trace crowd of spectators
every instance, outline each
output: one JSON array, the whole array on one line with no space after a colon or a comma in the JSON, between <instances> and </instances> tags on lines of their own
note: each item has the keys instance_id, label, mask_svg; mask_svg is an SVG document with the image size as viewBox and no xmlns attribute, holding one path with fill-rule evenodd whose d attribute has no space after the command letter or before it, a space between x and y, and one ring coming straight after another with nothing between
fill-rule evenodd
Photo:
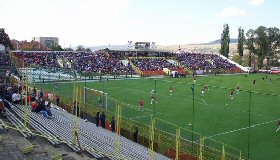
<instances>
[{"instance_id":1,"label":"crowd of spectators","mask_svg":"<svg viewBox=\"0 0 280 160\"><path fill-rule=\"evenodd\" d=\"M22 87L20 83L13 83L15 84L9 83L12 81L8 81L6 80L10 77L6 77L6 79L0 79L1 80L0 85L0 110L1 112L5 111L5 108L11 108L10 103L13 104L25 104L25 102L29 105L31 105L31 111L40 114L49 119L53 117L51 110L52 107L50 102L46 102L44 99L42 89L37 95L37 92L35 88L34 88L32 92L30 90L30 93L25 91L25 87ZM24 100L27 99L27 101Z\"/></svg>"},{"instance_id":2,"label":"crowd of spectators","mask_svg":"<svg viewBox=\"0 0 280 160\"><path fill-rule=\"evenodd\" d=\"M74 69L82 71L87 71L91 72L104 73L123 74L134 74L134 72L129 64L126 66L121 60L125 59L124 58L120 53L107 53L100 51L99 52L87 53L80 54L82 53L76 54L76 58L72 59L70 57L68 58L74 66Z\"/></svg>"},{"instance_id":3,"label":"crowd of spectators","mask_svg":"<svg viewBox=\"0 0 280 160\"><path fill-rule=\"evenodd\" d=\"M59 66L57 59L60 58L65 59L71 63L71 68L83 72L103 73L120 74L135 74L135 73L130 62L128 64L124 64L125 57L124 53L115 52L111 53L106 52L102 50L92 52L76 52L72 51L58 52L16 52L15 54L19 59L23 60L27 63L36 65L52 67L69 67L67 66ZM176 58L181 65L192 70L220 69L231 69L236 67L236 65L231 63L227 60L222 58L216 54L203 54L199 53L185 52L186 53L174 54L173 53L173 57ZM130 59L132 63L142 71L162 71L164 67L174 71L184 70L173 63L167 61L167 57L159 57L155 58L143 57L139 57L139 55L134 56L136 57Z\"/></svg>"},{"instance_id":4,"label":"crowd of spectators","mask_svg":"<svg viewBox=\"0 0 280 160\"><path fill-rule=\"evenodd\" d=\"M58 57L59 58L65 59L71 63L71 68L79 71L90 72L103 73L126 74L134 74L133 68L129 65L130 64L126 65L120 60L124 60L124 56L122 54L118 53L106 53L102 51L98 51L94 52L15 52L15 54L19 61L23 61L23 59L25 63L42 66L56 67L60 67L57 61Z\"/></svg>"},{"instance_id":5,"label":"crowd of spectators","mask_svg":"<svg viewBox=\"0 0 280 160\"><path fill-rule=\"evenodd\" d=\"M169 62L164 58L135 58L131 59L131 62L142 71L159 71L164 69L162 68L167 68L171 70L175 70L179 69L179 67Z\"/></svg>"},{"instance_id":6,"label":"crowd of spectators","mask_svg":"<svg viewBox=\"0 0 280 160\"><path fill-rule=\"evenodd\" d=\"M10 59L9 55L5 52L0 52L0 65L4 66L11 65L12 65L11 59Z\"/></svg>"},{"instance_id":7,"label":"crowd of spectators","mask_svg":"<svg viewBox=\"0 0 280 160\"><path fill-rule=\"evenodd\" d=\"M236 65L231 63L227 60L220 57L219 55L215 54L206 54L194 53L186 52L188 53L184 53L178 54L177 58L180 63L184 66L190 69L195 70L215 69L231 69L235 67L236 67Z\"/></svg>"},{"instance_id":8,"label":"crowd of spectators","mask_svg":"<svg viewBox=\"0 0 280 160\"><path fill-rule=\"evenodd\" d=\"M23 62L28 64L40 66L58 67L60 67L59 66L54 55L56 53L42 52L14 52L14 54L19 62Z\"/></svg>"}]
</instances>

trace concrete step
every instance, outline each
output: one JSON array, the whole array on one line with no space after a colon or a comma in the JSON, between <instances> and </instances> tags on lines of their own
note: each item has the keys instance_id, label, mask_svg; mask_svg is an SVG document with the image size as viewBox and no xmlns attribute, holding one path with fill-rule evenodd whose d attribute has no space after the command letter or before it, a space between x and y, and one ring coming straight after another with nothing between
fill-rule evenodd
<instances>
[{"instance_id":1,"label":"concrete step","mask_svg":"<svg viewBox=\"0 0 280 160\"><path fill-rule=\"evenodd\" d=\"M13 139L13 140L19 148L22 153L25 154L29 153L33 151L33 145L24 137L18 134L11 134L11 135Z\"/></svg>"},{"instance_id":2,"label":"concrete step","mask_svg":"<svg viewBox=\"0 0 280 160\"><path fill-rule=\"evenodd\" d=\"M7 132L9 130L4 126L6 125L4 121L2 119L0 119L0 132ZM1 118L3 118L1 116L3 115L0 115Z\"/></svg>"},{"instance_id":3,"label":"concrete step","mask_svg":"<svg viewBox=\"0 0 280 160\"><path fill-rule=\"evenodd\" d=\"M46 151L47 155L49 155L51 160L86 160L94 160L88 157L91 157L85 154L84 157L83 157L79 155L75 152L70 149L66 144L63 144L58 147L53 147L55 146L50 145L46 139L42 137L36 136L37 137L33 140L37 142L36 143L40 144L40 150L42 150ZM32 141L31 143L33 143Z\"/></svg>"},{"instance_id":4,"label":"concrete step","mask_svg":"<svg viewBox=\"0 0 280 160\"><path fill-rule=\"evenodd\" d=\"M4 159L15 160L21 159L36 160L87 160L91 160L90 155L85 154L84 157L81 156L71 150L67 145L63 144L58 147L55 147L49 144L49 143L45 138L38 136L37 136L33 139L28 140L22 136L19 132L13 129L10 129L6 132L0 132L0 137L2 137L2 141L0 141L0 160ZM24 142L28 144L33 146L33 151L28 153L24 154L29 149L20 149L18 139L20 139ZM8 119L4 119L5 124L11 127L14 127L6 120Z\"/></svg>"},{"instance_id":5,"label":"concrete step","mask_svg":"<svg viewBox=\"0 0 280 160\"><path fill-rule=\"evenodd\" d=\"M0 159L14 160L17 159L25 159L25 155L21 152L17 146L17 145L14 141L12 136L11 135L6 133L7 134L1 134L2 138L3 138L1 142L0 143Z\"/></svg>"},{"instance_id":6,"label":"concrete step","mask_svg":"<svg viewBox=\"0 0 280 160\"><path fill-rule=\"evenodd\" d=\"M34 140L29 140L31 144L32 144L34 149L41 149L41 146Z\"/></svg>"},{"instance_id":7,"label":"concrete step","mask_svg":"<svg viewBox=\"0 0 280 160\"><path fill-rule=\"evenodd\" d=\"M29 153L33 151L33 145L24 137L19 134L19 132L14 131L16 130L13 130L9 131L9 133L6 138L11 139L12 139L13 143L14 141L15 143L23 154ZM0 119L0 123L3 129L2 130L6 133L8 133L7 129L2 125L9 125L9 123L5 122L3 121L5 120Z\"/></svg>"}]
</instances>

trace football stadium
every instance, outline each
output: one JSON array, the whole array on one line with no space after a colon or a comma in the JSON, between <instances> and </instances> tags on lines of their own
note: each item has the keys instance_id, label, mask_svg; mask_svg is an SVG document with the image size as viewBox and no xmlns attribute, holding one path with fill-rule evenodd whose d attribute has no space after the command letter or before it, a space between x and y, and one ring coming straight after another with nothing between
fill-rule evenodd
<instances>
[{"instance_id":1,"label":"football stadium","mask_svg":"<svg viewBox=\"0 0 280 160\"><path fill-rule=\"evenodd\" d=\"M105 160L150 160L154 159L161 160L275 160L279 159L280 145L280 67L280 30L276 27L253 26L248 31L238 27L238 38L235 44L229 36L229 25L225 23L219 40L216 45L207 44L183 45L156 45L156 40L130 41L122 47L111 44L97 48L87 48L81 45L76 47L61 47L58 37L33 37L31 42L10 39L6 31L11 35L15 35L12 30L0 28L0 149L0 159L49 159L53 160L66 159L86 160L90 159ZM107 13L120 14L115 11L101 11L97 9L99 16ZM247 5L254 6L263 4L255 1L250 0ZM136 25L135 38L142 27ZM121 2L111 2L117 7ZM106 1L109 9L114 10L108 5L111 3ZM80 2L84 4L96 2ZM50 27L48 32L54 32ZM122 5L124 11L128 9ZM221 17L222 12L216 16ZM73 34L76 38L81 36Z\"/></svg>"}]
</instances>

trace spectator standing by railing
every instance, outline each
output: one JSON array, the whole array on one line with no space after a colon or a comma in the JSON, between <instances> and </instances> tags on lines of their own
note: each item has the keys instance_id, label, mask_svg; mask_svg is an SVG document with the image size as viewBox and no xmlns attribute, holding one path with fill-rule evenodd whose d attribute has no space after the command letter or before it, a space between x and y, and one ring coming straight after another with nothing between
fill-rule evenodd
<instances>
[{"instance_id":1,"label":"spectator standing by railing","mask_svg":"<svg viewBox=\"0 0 280 160\"><path fill-rule=\"evenodd\" d=\"M99 127L100 119L100 112L97 112L95 116L95 118L96 126Z\"/></svg>"},{"instance_id":2,"label":"spectator standing by railing","mask_svg":"<svg viewBox=\"0 0 280 160\"><path fill-rule=\"evenodd\" d=\"M114 132L115 132L115 120L114 116L112 116L111 125L110 125L111 127L111 131Z\"/></svg>"},{"instance_id":3,"label":"spectator standing by railing","mask_svg":"<svg viewBox=\"0 0 280 160\"><path fill-rule=\"evenodd\" d=\"M58 94L56 97L56 105L59 106L60 106L60 98Z\"/></svg>"},{"instance_id":4,"label":"spectator standing by railing","mask_svg":"<svg viewBox=\"0 0 280 160\"><path fill-rule=\"evenodd\" d=\"M133 134L134 142L137 143L138 143L138 128L136 126Z\"/></svg>"},{"instance_id":5,"label":"spectator standing by railing","mask_svg":"<svg viewBox=\"0 0 280 160\"><path fill-rule=\"evenodd\" d=\"M104 128L105 128L106 120L106 116L104 112L105 111L103 111L100 117L101 123L101 127Z\"/></svg>"}]
</instances>

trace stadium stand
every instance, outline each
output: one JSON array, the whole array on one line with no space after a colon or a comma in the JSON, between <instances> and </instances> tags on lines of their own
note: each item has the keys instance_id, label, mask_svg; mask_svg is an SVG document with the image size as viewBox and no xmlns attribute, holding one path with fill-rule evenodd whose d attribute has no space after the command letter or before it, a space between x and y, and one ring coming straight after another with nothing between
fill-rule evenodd
<instances>
[{"instance_id":1,"label":"stadium stand","mask_svg":"<svg viewBox=\"0 0 280 160\"><path fill-rule=\"evenodd\" d=\"M79 122L80 142L82 146L86 146L85 149L87 152L96 158L107 157L111 159L119 159L114 157L114 152L115 148L114 147L116 138L119 139L120 146L119 156L123 158L130 159L149 159L149 149L139 144L133 142L121 136L100 127L96 127L96 125L90 122L86 122L82 119L79 118ZM72 133L73 123L74 116L68 113L59 107L56 106L51 109L56 118L49 119L45 118L40 114L35 113L28 110L28 114L30 114L30 125L36 130L45 136L50 138L49 141L54 141L54 143L50 142L54 145L59 142L65 142L70 147L74 150L78 151L80 149L75 145L73 145L73 137ZM14 105L11 110L21 119L24 119L24 106L20 105ZM170 159L166 157L155 152L155 159L161 159L159 160Z\"/></svg>"},{"instance_id":2,"label":"stadium stand","mask_svg":"<svg viewBox=\"0 0 280 160\"><path fill-rule=\"evenodd\" d=\"M28 64L36 65L41 66L55 67L59 67L54 57L51 56L53 55L48 53L50 52L14 52L17 54L15 54L19 61L23 61Z\"/></svg>"},{"instance_id":3,"label":"stadium stand","mask_svg":"<svg viewBox=\"0 0 280 160\"><path fill-rule=\"evenodd\" d=\"M61 67L58 62L59 57L64 60L71 63L70 67L66 64L62 65L64 69L65 68L71 68L79 71L99 73L125 74L133 74L135 73L130 65L124 65L121 60L125 58L120 54L116 53L108 54L104 52L100 51L94 52L42 52L29 52L25 51L23 52L14 52L15 56L17 57L18 61L23 61L29 64L33 65L53 67Z\"/></svg>"},{"instance_id":4,"label":"stadium stand","mask_svg":"<svg viewBox=\"0 0 280 160\"><path fill-rule=\"evenodd\" d=\"M70 69L73 69L77 71L93 73L119 74L123 75L126 74L130 74L157 75L163 75L170 74L163 71L164 68L166 68L170 71L176 71L180 74L181 73L185 73L189 70L224 70L225 73L232 73L241 72L242 68L231 61L230 60L220 56L217 54L195 53L191 52L187 52L176 54L168 54L162 57L157 56L155 57L151 57L147 55L139 57L139 55L132 54L128 54L117 52L107 52L104 50L100 50L93 52L71 52L67 51L59 52L54 51L30 52L26 51L22 52L13 52L19 61L24 61L29 64L40 66L44 66ZM174 63L170 63L173 61Z\"/></svg>"},{"instance_id":5,"label":"stadium stand","mask_svg":"<svg viewBox=\"0 0 280 160\"><path fill-rule=\"evenodd\" d=\"M167 74L162 70L165 68L167 68L172 71L183 71L183 69L179 67L174 64L171 63L165 59L165 57L150 58L144 57L146 58L130 58L132 63L142 71L144 75L163 75Z\"/></svg>"},{"instance_id":6,"label":"stadium stand","mask_svg":"<svg viewBox=\"0 0 280 160\"><path fill-rule=\"evenodd\" d=\"M228 69L236 67L235 65L224 59L215 54L208 54L194 53L186 52L188 53L183 53L178 55L178 60L182 65L193 70L202 69Z\"/></svg>"},{"instance_id":7,"label":"stadium stand","mask_svg":"<svg viewBox=\"0 0 280 160\"><path fill-rule=\"evenodd\" d=\"M9 56L6 52L0 52L0 76L4 76L3 77L5 76L7 71L10 73L11 73L13 67L12 62Z\"/></svg>"},{"instance_id":8,"label":"stadium stand","mask_svg":"<svg viewBox=\"0 0 280 160\"><path fill-rule=\"evenodd\" d=\"M34 136L32 132L27 128L25 128L24 124L15 116L8 110L6 110L7 114L7 116L8 120L12 123L14 127L18 129L21 134L26 138L28 139L32 139ZM25 130L25 132L22 131Z\"/></svg>"}]
</instances>

